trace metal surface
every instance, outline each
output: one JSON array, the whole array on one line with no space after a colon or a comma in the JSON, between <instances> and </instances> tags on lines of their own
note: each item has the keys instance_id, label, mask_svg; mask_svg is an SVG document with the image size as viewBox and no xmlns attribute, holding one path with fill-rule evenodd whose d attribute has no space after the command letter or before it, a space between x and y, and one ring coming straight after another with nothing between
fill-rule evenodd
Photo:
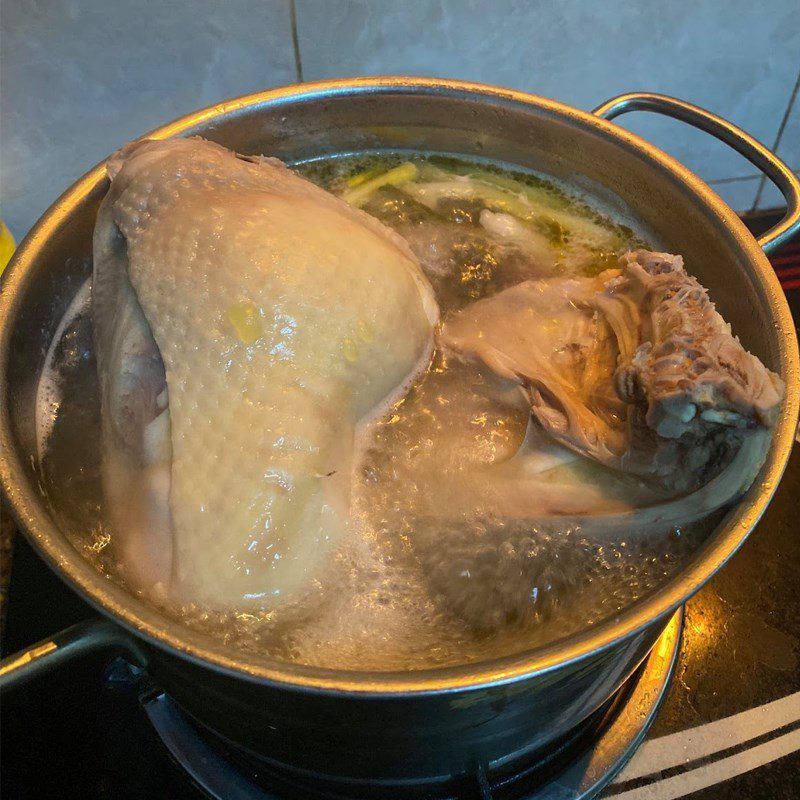
<instances>
[{"instance_id":1,"label":"metal surface","mask_svg":"<svg viewBox=\"0 0 800 800\"><path fill-rule=\"evenodd\" d=\"M619 615L587 631L539 649L468 666L403 673L369 673L305 667L229 650L222 642L182 626L96 572L67 541L38 485L33 414L37 376L56 326L91 255L91 236L96 210L106 188L103 165L97 166L60 198L25 239L4 276L0 326L0 468L2 484L25 532L47 562L89 601L141 638L148 650L149 667L161 686L207 725L255 750L368 779L410 772L425 776L456 772L468 757L489 761L511 754L518 756L564 733L599 707L633 671L655 641L666 618L732 555L763 512L783 471L793 439L798 407L798 357L794 328L783 293L761 249L734 214L702 181L651 145L598 117L531 95L472 84L422 79L375 77L289 87L230 101L183 118L150 134L155 137L200 134L245 153L266 152L289 161L363 150L428 150L495 159L549 173L587 191L640 224L658 246L681 253L746 346L786 380L787 393L766 463L754 485L725 517L693 560L664 586Z\"/></svg>"},{"instance_id":2,"label":"metal surface","mask_svg":"<svg viewBox=\"0 0 800 800\"><path fill-rule=\"evenodd\" d=\"M704 109L681 100L660 94L636 92L624 94L613 98L595 109L593 113L608 120L633 111L646 111L661 114L679 120L704 131L730 146L765 174L779 189L786 200L787 210L783 219L759 238L758 243L765 252L770 253L785 243L800 230L800 180L779 158L754 138L728 121Z\"/></svg>"},{"instance_id":3,"label":"metal surface","mask_svg":"<svg viewBox=\"0 0 800 800\"><path fill-rule=\"evenodd\" d=\"M108 619L92 619L77 624L0 662L0 692L16 688L76 658L103 650L124 652L131 661L137 664L143 663L144 656L136 640Z\"/></svg>"},{"instance_id":4,"label":"metal surface","mask_svg":"<svg viewBox=\"0 0 800 800\"><path fill-rule=\"evenodd\" d=\"M663 700L679 651L683 621L683 609L674 614L643 664L620 691L622 695L592 730L592 735L568 742L564 754L567 760L560 759L551 767L551 752L546 754L545 762L517 764L502 777L493 775L489 765L477 764L467 776L454 776L454 781L439 786L401 787L399 796L406 800L412 797L439 798L477 797L487 800L500 796L522 800L585 800L596 795L623 767L645 736ZM209 797L215 800L275 800L292 797L365 797L358 787L338 784L324 776L308 779L245 766L247 762L235 762L189 721L179 707L164 692L147 696L143 703L147 715L174 760ZM382 800L388 800L392 787L376 788Z\"/></svg>"}]
</instances>

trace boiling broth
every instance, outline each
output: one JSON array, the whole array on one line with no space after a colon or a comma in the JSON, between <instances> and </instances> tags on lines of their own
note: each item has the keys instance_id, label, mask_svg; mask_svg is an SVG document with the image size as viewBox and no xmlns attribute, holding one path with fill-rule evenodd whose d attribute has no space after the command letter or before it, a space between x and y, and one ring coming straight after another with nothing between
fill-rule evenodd
<instances>
[{"instance_id":1,"label":"boiling broth","mask_svg":"<svg viewBox=\"0 0 800 800\"><path fill-rule=\"evenodd\" d=\"M460 480L471 470L498 464L513 454L531 431L528 403L519 390L480 367L435 353L429 368L405 397L360 435L361 456L354 474L351 533L304 596L277 609L218 612L193 605L175 606L164 597L146 596L176 619L246 651L305 664L350 669L403 670L478 661L546 644L611 617L665 580L694 550L707 526L684 530L629 531L622 539L597 541L584 535L579 525L544 525L483 506L481 496ZM636 233L541 177L447 158L405 159L398 155L371 155L317 161L297 167L310 179L350 199L402 235L416 253L436 292L442 316L526 279L596 274L614 264L618 253L647 244ZM41 379L37 410L43 484L73 544L111 579L125 583L125 570L116 557L113 534L104 522L100 481L100 415L90 316L90 287L87 281L59 327ZM637 487L580 458L543 465L536 481L565 477L607 493L636 491ZM388 173L400 171L412 181L380 183ZM526 222L522 234L514 221Z\"/></svg>"}]
</instances>

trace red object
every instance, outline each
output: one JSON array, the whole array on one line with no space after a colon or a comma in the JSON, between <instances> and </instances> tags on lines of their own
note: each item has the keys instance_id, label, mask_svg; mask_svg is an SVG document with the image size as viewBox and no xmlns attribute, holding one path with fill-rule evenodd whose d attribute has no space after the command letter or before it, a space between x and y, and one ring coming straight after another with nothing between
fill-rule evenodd
<instances>
[{"instance_id":1,"label":"red object","mask_svg":"<svg viewBox=\"0 0 800 800\"><path fill-rule=\"evenodd\" d=\"M790 242L782 247L770 257L770 261L785 293L794 317L796 325L800 326L800 237L794 237Z\"/></svg>"},{"instance_id":2,"label":"red object","mask_svg":"<svg viewBox=\"0 0 800 800\"><path fill-rule=\"evenodd\" d=\"M797 288L800 282L794 278L800 274L800 241L796 238L783 247L774 255L770 259L782 285L785 290Z\"/></svg>"}]
</instances>

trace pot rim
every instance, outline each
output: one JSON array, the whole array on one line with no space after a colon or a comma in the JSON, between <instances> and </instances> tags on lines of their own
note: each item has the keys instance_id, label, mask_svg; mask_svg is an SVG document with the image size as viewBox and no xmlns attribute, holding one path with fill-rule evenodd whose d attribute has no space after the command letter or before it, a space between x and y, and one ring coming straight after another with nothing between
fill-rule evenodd
<instances>
[{"instance_id":1,"label":"pot rim","mask_svg":"<svg viewBox=\"0 0 800 800\"><path fill-rule=\"evenodd\" d=\"M391 76L330 80L286 86L225 101L183 116L146 134L150 139L189 134L211 119L234 116L255 106L308 102L340 96L395 94L462 96L514 107L534 106L628 146L676 182L688 188L707 213L714 215L751 263L755 277L782 334L778 351L780 371L786 382L786 396L767 459L754 484L724 518L713 537L701 547L684 568L655 591L595 627L538 648L492 660L463 665L404 672L349 671L297 665L236 652L213 637L185 628L103 576L72 547L51 519L42 498L25 477L12 437L7 373L12 326L18 313L28 274L34 270L41 246L84 198L101 187L105 179L105 159L65 191L28 233L3 276L4 301L0 307L0 446L0 483L24 533L52 569L96 608L154 646L195 663L238 678L311 692L397 696L464 691L508 683L538 675L594 655L657 624L695 593L737 550L759 519L773 495L788 460L794 438L800 400L800 367L794 323L780 284L764 253L738 217L708 186L684 166L643 139L597 116L555 101L519 91L470 82L418 77Z\"/></svg>"}]
</instances>

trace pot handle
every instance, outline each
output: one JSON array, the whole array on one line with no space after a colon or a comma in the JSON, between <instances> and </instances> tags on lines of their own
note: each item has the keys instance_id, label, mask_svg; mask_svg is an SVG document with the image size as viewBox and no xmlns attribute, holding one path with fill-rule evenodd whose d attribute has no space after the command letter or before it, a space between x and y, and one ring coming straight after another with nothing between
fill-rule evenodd
<instances>
[{"instance_id":1,"label":"pot handle","mask_svg":"<svg viewBox=\"0 0 800 800\"><path fill-rule=\"evenodd\" d=\"M758 239L758 243L766 253L770 253L785 243L800 230L800 181L780 159L754 138L726 120L701 108L672 97L653 93L638 92L620 95L611 99L594 109L593 113L607 121L630 111L648 111L672 117L708 133L732 147L769 178L783 194L787 204L787 212L782 220Z\"/></svg>"},{"instance_id":2,"label":"pot handle","mask_svg":"<svg viewBox=\"0 0 800 800\"><path fill-rule=\"evenodd\" d=\"M80 622L0 661L0 693L16 688L78 657L103 650L122 651L136 666L145 666L144 654L135 639L119 626L105 618L95 618Z\"/></svg>"}]
</instances>

